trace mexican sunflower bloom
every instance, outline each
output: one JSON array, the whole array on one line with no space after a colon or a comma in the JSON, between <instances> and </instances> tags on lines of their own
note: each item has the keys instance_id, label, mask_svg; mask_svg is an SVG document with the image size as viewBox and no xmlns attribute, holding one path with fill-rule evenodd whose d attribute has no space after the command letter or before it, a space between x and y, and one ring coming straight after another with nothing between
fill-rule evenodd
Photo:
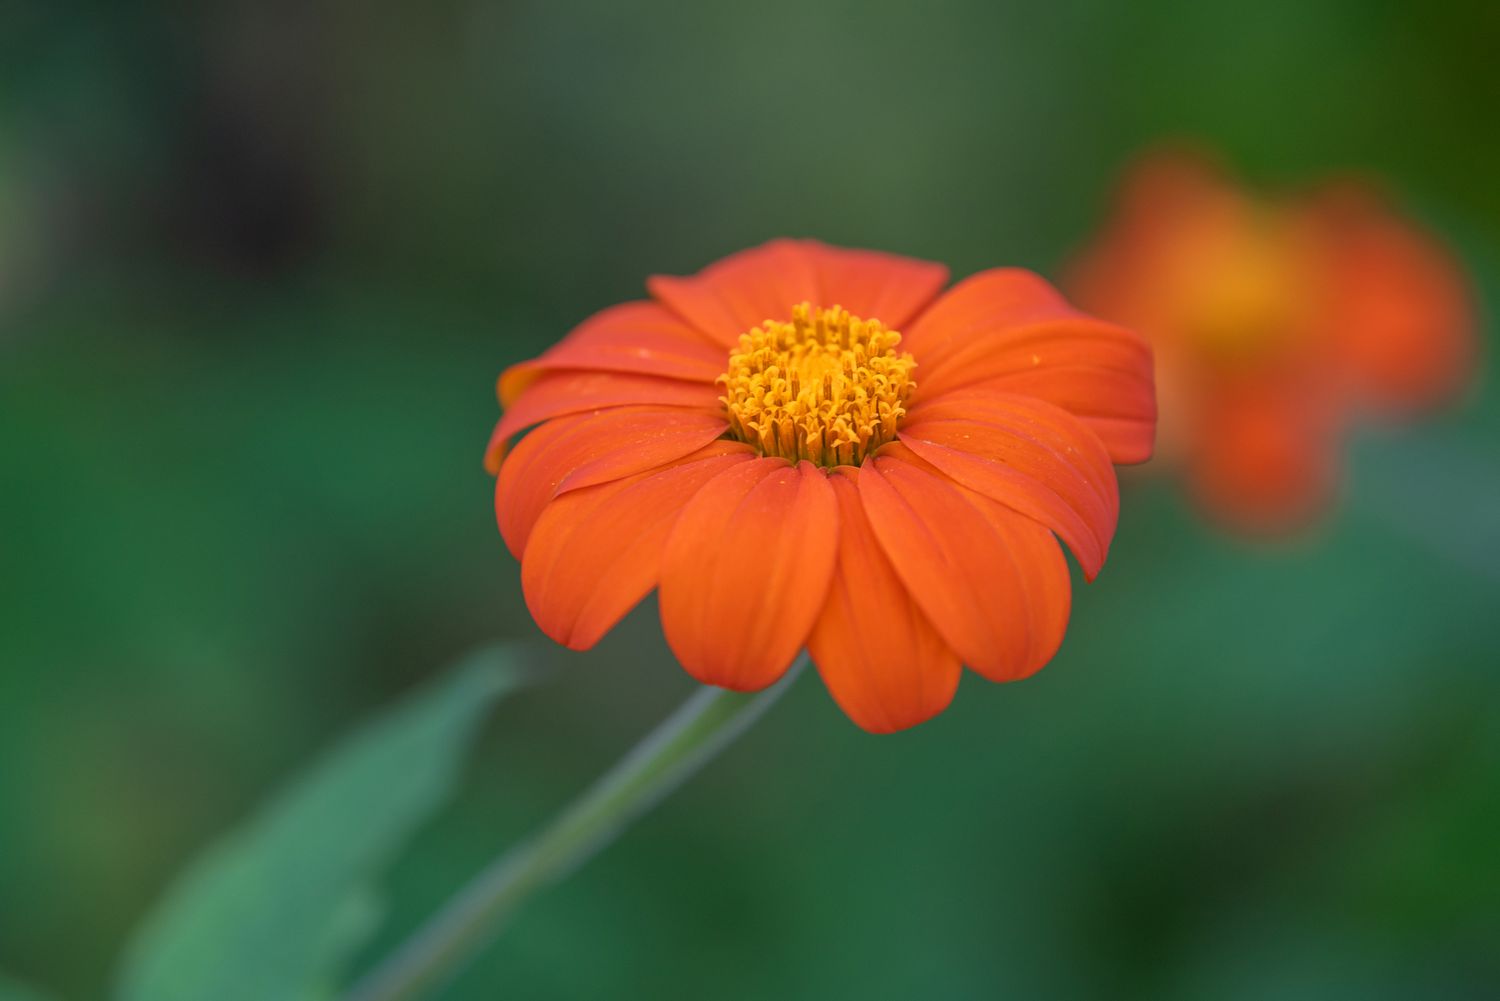
<instances>
[{"instance_id":1,"label":"mexican sunflower bloom","mask_svg":"<svg viewBox=\"0 0 1500 1001\"><path fill-rule=\"evenodd\" d=\"M911 727L943 710L953 698L963 664L994 682L1025 678L1046 664L1061 644L1070 609L1070 577L1058 540L1066 542L1090 580L1100 571L1116 527L1120 499L1113 464L1144 461L1152 452L1155 412L1151 357L1146 341L1126 328L1081 314L1035 274L1011 268L980 272L942 294L949 273L940 264L807 241L780 240L729 257L690 277L653 277L648 300L619 304L591 316L545 354L504 371L497 387L505 411L488 448L500 532L520 563L527 607L548 636L574 649L588 648L655 587L666 640L683 667L701 682L747 692L771 685L806 647L835 700L858 725L875 732Z\"/></svg>"},{"instance_id":2,"label":"mexican sunflower bloom","mask_svg":"<svg viewBox=\"0 0 1500 1001\"><path fill-rule=\"evenodd\" d=\"M1248 193L1202 158L1175 152L1150 156L1125 178L1114 217L1080 259L1068 289L1085 308L1147 333L1156 349L1162 415L1160 456L1155 468L1178 468L1204 507L1232 527L1260 535L1296 528L1326 508L1338 483L1340 441L1354 420L1369 413L1401 419L1450 398L1472 368L1475 327L1464 278L1456 262L1436 240L1399 216L1374 189L1353 181L1332 182L1298 196L1274 198Z\"/></svg>"}]
</instances>

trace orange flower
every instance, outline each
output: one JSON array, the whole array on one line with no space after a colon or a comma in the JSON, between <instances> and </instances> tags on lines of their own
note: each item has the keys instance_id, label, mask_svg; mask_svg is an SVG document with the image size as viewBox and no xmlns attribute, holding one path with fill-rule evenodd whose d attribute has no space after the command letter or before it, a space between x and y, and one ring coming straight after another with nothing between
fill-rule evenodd
<instances>
[{"instance_id":1,"label":"orange flower","mask_svg":"<svg viewBox=\"0 0 1500 1001\"><path fill-rule=\"evenodd\" d=\"M1325 507L1337 483L1339 440L1353 417L1366 410L1401 416L1449 397L1471 367L1475 333L1465 285L1457 265L1436 242L1396 216L1372 191L1350 182L1330 184L1299 198L1264 199L1245 193L1203 160L1177 152L1150 156L1126 179L1114 219L1080 260L1069 287L1084 307L1148 334L1156 349L1162 413L1161 460L1182 466L1192 489L1208 509L1238 528L1258 532L1284 532Z\"/></svg>"},{"instance_id":2,"label":"orange flower","mask_svg":"<svg viewBox=\"0 0 1500 1001\"><path fill-rule=\"evenodd\" d=\"M805 241L779 240L720 261L691 278L654 277L647 284L653 300L624 303L592 316L539 358L507 369L498 382L504 413L488 451L501 535L522 564L523 589L533 617L549 636L573 649L589 648L655 586L666 639L687 672L706 683L744 691L771 685L806 646L836 701L859 726L881 733L915 725L947 707L964 664L995 682L1028 677L1054 656L1069 617L1071 581L1054 533L1069 545L1090 580L1099 572L1115 529L1119 495L1112 462L1143 462L1152 450L1154 403L1149 347L1135 333L1076 312L1044 281L1025 270L1001 269L976 274L935 300L948 278L941 264ZM506 455L506 442L520 430L538 425Z\"/></svg>"}]
</instances>

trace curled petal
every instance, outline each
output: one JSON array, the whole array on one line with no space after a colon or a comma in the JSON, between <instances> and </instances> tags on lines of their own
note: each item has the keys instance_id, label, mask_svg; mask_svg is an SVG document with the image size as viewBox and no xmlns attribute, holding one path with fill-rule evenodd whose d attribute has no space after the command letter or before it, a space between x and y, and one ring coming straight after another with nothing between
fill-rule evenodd
<instances>
[{"instance_id":1,"label":"curled petal","mask_svg":"<svg viewBox=\"0 0 1500 1001\"><path fill-rule=\"evenodd\" d=\"M962 487L897 445L869 460L861 468L858 486L870 524L901 580L942 637L970 667L990 680L1005 681L1026 677L1047 664L1060 644L1070 609L1070 585L1064 556L1048 531L1035 522Z\"/></svg>"},{"instance_id":2,"label":"curled petal","mask_svg":"<svg viewBox=\"0 0 1500 1001\"><path fill-rule=\"evenodd\" d=\"M955 481L1025 515L1058 534L1070 546L1090 581L1100 572L1119 520L1118 482L1105 447L1082 422L1065 411L1035 399L996 393L962 391L928 401L914 410L899 439L916 454Z\"/></svg>"},{"instance_id":3,"label":"curled petal","mask_svg":"<svg viewBox=\"0 0 1500 1001\"><path fill-rule=\"evenodd\" d=\"M838 535L837 502L824 471L805 461L794 466L782 459L764 458L734 466L708 483L686 505L673 528L662 564L659 604L665 635L675 655L689 673L703 682L742 691L761 689L781 676L804 643L824 603L833 569Z\"/></svg>"},{"instance_id":4,"label":"curled petal","mask_svg":"<svg viewBox=\"0 0 1500 1001\"><path fill-rule=\"evenodd\" d=\"M986 518L1003 542L1011 557L1015 579L1023 596L1024 605L1021 612L1030 641L1027 658L1019 664L1019 672L1009 665L988 669L983 665L974 665L974 669L990 680L1004 682L1035 673L1055 657L1064 639L1071 610L1071 581L1062 553L1054 537L1035 523L1000 504L969 492L966 497Z\"/></svg>"},{"instance_id":5,"label":"curled petal","mask_svg":"<svg viewBox=\"0 0 1500 1001\"><path fill-rule=\"evenodd\" d=\"M704 484L731 466L754 460L749 446L720 440L670 466L628 478L568 492L550 502L535 523L522 558L522 582L527 605L540 628L557 642L578 650L590 648L657 584L665 543L680 510Z\"/></svg>"},{"instance_id":6,"label":"curled petal","mask_svg":"<svg viewBox=\"0 0 1500 1001\"><path fill-rule=\"evenodd\" d=\"M858 470L845 466L829 477L839 506L839 541L836 567L826 602L808 640L808 649L831 695L850 718L865 730L884 734L917 725L944 710L952 700L961 674L961 663L908 593L872 531L856 486Z\"/></svg>"},{"instance_id":7,"label":"curled petal","mask_svg":"<svg viewBox=\"0 0 1500 1001\"><path fill-rule=\"evenodd\" d=\"M596 413L557 418L534 430L520 441L501 466L496 485L496 510L500 531L512 553L519 558L524 551L529 533L548 501L566 491L615 480L664 465L704 447L728 429L723 418L684 409L618 407Z\"/></svg>"},{"instance_id":8,"label":"curled petal","mask_svg":"<svg viewBox=\"0 0 1500 1001\"><path fill-rule=\"evenodd\" d=\"M1070 412L1090 426L1107 447L1115 463L1144 462L1152 453L1156 415L1152 353L1147 340L1129 329L1088 316L1072 308L1053 287L1030 271L1009 268L984 271L956 285L920 317L903 344L918 360L919 400L966 387L1034 396Z\"/></svg>"},{"instance_id":9,"label":"curled petal","mask_svg":"<svg viewBox=\"0 0 1500 1001\"><path fill-rule=\"evenodd\" d=\"M942 265L874 251L837 248L816 241L780 239L724 258L690 277L653 276L647 286L654 298L725 347L732 346L741 334L767 320L786 320L797 303L808 302L817 308L838 305L863 318L878 318L888 327L899 329L936 295L947 280L947 269Z\"/></svg>"},{"instance_id":10,"label":"curled petal","mask_svg":"<svg viewBox=\"0 0 1500 1001\"><path fill-rule=\"evenodd\" d=\"M693 408L707 412L719 410L719 390L711 384L630 373L561 370L541 372L509 405L495 429L486 453L487 465L492 473L498 470L506 442L525 428L557 417L621 406L640 405Z\"/></svg>"},{"instance_id":11,"label":"curled petal","mask_svg":"<svg viewBox=\"0 0 1500 1001\"><path fill-rule=\"evenodd\" d=\"M570 370L624 372L710 383L724 370L724 351L656 302L638 300L609 307L591 316L538 358L512 366L501 375L497 388L501 404L509 407L533 380L543 372Z\"/></svg>"}]
</instances>

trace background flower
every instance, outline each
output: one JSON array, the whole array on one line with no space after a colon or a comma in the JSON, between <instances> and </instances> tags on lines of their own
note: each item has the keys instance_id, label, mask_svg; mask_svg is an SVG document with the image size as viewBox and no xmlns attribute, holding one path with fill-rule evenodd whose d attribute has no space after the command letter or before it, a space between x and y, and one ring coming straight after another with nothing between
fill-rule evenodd
<instances>
[{"instance_id":1,"label":"background flower","mask_svg":"<svg viewBox=\"0 0 1500 1001\"><path fill-rule=\"evenodd\" d=\"M1302 195L1274 198L1248 193L1200 155L1166 151L1144 158L1125 179L1114 215L1075 266L1071 286L1089 307L1149 334L1159 353L1165 465L1176 461L1201 500L1220 517L1246 530L1277 531L1297 527L1326 507L1337 480L1341 443L1353 421L1370 413L1402 418L1452 398L1471 373L1477 333L1466 281L1453 255L1432 236L1399 215L1368 185L1351 181L1329 183Z\"/></svg>"}]
</instances>

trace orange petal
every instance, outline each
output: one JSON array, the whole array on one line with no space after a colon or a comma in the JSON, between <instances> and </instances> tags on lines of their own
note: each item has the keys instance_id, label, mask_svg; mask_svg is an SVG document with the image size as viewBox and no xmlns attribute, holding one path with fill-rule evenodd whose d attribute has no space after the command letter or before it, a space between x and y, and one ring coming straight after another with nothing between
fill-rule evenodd
<instances>
[{"instance_id":1,"label":"orange petal","mask_svg":"<svg viewBox=\"0 0 1500 1001\"><path fill-rule=\"evenodd\" d=\"M718 441L671 466L620 480L571 491L549 502L531 531L522 559L522 582L527 605L540 628L556 642L578 650L590 648L657 584L662 554L670 531L680 510L706 482L731 466L753 460L753 450L741 443Z\"/></svg>"},{"instance_id":2,"label":"orange petal","mask_svg":"<svg viewBox=\"0 0 1500 1001\"><path fill-rule=\"evenodd\" d=\"M837 563L827 600L808 640L808 649L835 701L856 724L871 732L888 733L914 726L945 710L954 696L961 672L960 661L911 598L872 531L856 486L858 470L843 466L828 478L839 505L839 538Z\"/></svg>"},{"instance_id":3,"label":"orange petal","mask_svg":"<svg viewBox=\"0 0 1500 1001\"><path fill-rule=\"evenodd\" d=\"M1070 605L1070 585L1064 556L1049 532L1035 522L956 484L897 444L862 465L858 486L871 526L902 581L943 638L973 670L994 681L1016 680L1036 672L1054 655L1065 628Z\"/></svg>"},{"instance_id":4,"label":"orange petal","mask_svg":"<svg viewBox=\"0 0 1500 1001\"><path fill-rule=\"evenodd\" d=\"M708 483L685 506L668 541L661 574L660 605L665 636L684 669L703 682L742 691L762 689L781 676L804 643L824 603L834 566L838 528L836 499L824 471L805 461L793 466L781 459L763 458L735 466Z\"/></svg>"},{"instance_id":5,"label":"orange petal","mask_svg":"<svg viewBox=\"0 0 1500 1001\"><path fill-rule=\"evenodd\" d=\"M832 247L816 241L800 241L804 253L811 259L818 275L819 300L813 304L825 306L839 305L862 318L877 318L889 328L900 330L934 299L947 283L950 273L945 265L876 251Z\"/></svg>"},{"instance_id":6,"label":"orange petal","mask_svg":"<svg viewBox=\"0 0 1500 1001\"><path fill-rule=\"evenodd\" d=\"M974 664L974 669L992 681L1002 682L1028 676L1041 669L1055 657L1064 639L1071 610L1071 579L1061 550L1051 533L1006 507L974 493L966 492L967 499L983 513L1003 542L1011 558L1015 577L1024 596L1024 607L1020 610L1030 642L1028 656L1017 665L1001 665L997 668Z\"/></svg>"},{"instance_id":7,"label":"orange petal","mask_svg":"<svg viewBox=\"0 0 1500 1001\"><path fill-rule=\"evenodd\" d=\"M767 320L787 320L794 306L805 301L817 307L838 305L863 318L878 318L888 327L899 329L936 295L947 280L947 269L942 265L874 251L836 248L815 241L781 239L726 257L690 277L653 276L647 283L652 296L727 348L735 343L739 335Z\"/></svg>"},{"instance_id":8,"label":"orange petal","mask_svg":"<svg viewBox=\"0 0 1500 1001\"><path fill-rule=\"evenodd\" d=\"M1277 383L1222 387L1199 413L1195 447L1189 458L1189 474L1196 497L1214 516L1240 531L1258 535L1280 535L1299 528L1313 519L1328 503L1337 484L1337 432L1334 408L1325 393L1295 391Z\"/></svg>"},{"instance_id":9,"label":"orange petal","mask_svg":"<svg viewBox=\"0 0 1500 1001\"><path fill-rule=\"evenodd\" d=\"M1364 401L1395 412L1418 410L1441 402L1455 394L1472 371L1477 344L1473 308L1462 269L1442 245L1392 212L1375 194L1350 184L1323 191L1309 213L1318 247L1326 289L1319 324L1333 339L1343 365Z\"/></svg>"},{"instance_id":10,"label":"orange petal","mask_svg":"<svg viewBox=\"0 0 1500 1001\"><path fill-rule=\"evenodd\" d=\"M728 429L724 419L692 410L620 407L598 412L557 418L532 431L518 443L501 466L496 485L496 511L500 530L511 552L519 558L524 551L529 533L548 501L563 492L617 479L664 465L702 448Z\"/></svg>"},{"instance_id":11,"label":"orange petal","mask_svg":"<svg viewBox=\"0 0 1500 1001\"><path fill-rule=\"evenodd\" d=\"M1067 410L1087 423L1102 439L1116 463L1142 462L1151 456L1156 416L1152 356L1148 341L1131 330L1093 318L1072 308L1044 279L1022 269L995 269L975 275L954 287L921 316L902 343L917 359L918 400L969 386L1034 396Z\"/></svg>"},{"instance_id":12,"label":"orange petal","mask_svg":"<svg viewBox=\"0 0 1500 1001\"><path fill-rule=\"evenodd\" d=\"M724 371L727 358L723 350L661 306L646 300L615 305L591 316L538 358L511 367L501 375L497 389L501 402L508 407L528 384L542 372L568 370L627 372L711 383Z\"/></svg>"},{"instance_id":13,"label":"orange petal","mask_svg":"<svg viewBox=\"0 0 1500 1001\"><path fill-rule=\"evenodd\" d=\"M650 405L668 407L688 407L708 411L719 411L719 389L711 384L630 373L562 370L543 372L522 390L507 408L492 437L489 450L491 454L524 428L556 417L627 405Z\"/></svg>"},{"instance_id":14,"label":"orange petal","mask_svg":"<svg viewBox=\"0 0 1500 1001\"><path fill-rule=\"evenodd\" d=\"M1039 400L1005 394L962 391L943 396L915 408L900 432L900 439L916 454L960 484L1008 506L1052 530L1067 542L1091 581L1100 571L1117 526L1119 510L1118 483L1108 454L1096 436L1078 418Z\"/></svg>"}]
</instances>

